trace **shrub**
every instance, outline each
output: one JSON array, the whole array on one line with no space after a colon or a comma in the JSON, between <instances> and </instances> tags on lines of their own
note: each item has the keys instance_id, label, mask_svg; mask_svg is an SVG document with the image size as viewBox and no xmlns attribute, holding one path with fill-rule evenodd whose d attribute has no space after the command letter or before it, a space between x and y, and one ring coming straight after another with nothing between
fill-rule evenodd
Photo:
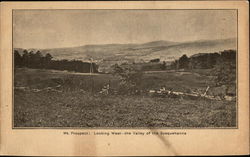
<instances>
[{"instance_id":1,"label":"shrub","mask_svg":"<svg viewBox=\"0 0 250 157\"><path fill-rule=\"evenodd\" d=\"M119 65L115 64L113 70L113 75L115 75L119 77L119 82L120 80L118 92L121 94L135 94L139 92L140 90L141 83L142 79L142 71L131 66L132 67L120 67Z\"/></svg>"}]
</instances>

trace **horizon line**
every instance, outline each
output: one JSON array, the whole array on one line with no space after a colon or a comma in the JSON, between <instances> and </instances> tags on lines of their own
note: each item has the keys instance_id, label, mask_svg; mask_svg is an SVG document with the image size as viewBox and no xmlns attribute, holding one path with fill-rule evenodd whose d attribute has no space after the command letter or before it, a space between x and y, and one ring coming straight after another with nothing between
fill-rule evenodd
<instances>
[{"instance_id":1,"label":"horizon line","mask_svg":"<svg viewBox=\"0 0 250 157\"><path fill-rule=\"evenodd\" d=\"M113 45L137 45L150 43L154 42L158 42L162 41L176 43L178 44L179 43L197 42L200 41L209 41L222 40L237 39L237 37L230 37L232 38L228 38L214 39L203 39L191 40L179 42L178 41L164 40L154 40L146 42L138 43L115 43L93 44L87 44L75 46L62 47L42 48L25 48L17 47L13 47L13 49L24 49L29 50L33 49L38 50L55 49L72 48L80 47L91 46L96 46Z\"/></svg>"}]
</instances>

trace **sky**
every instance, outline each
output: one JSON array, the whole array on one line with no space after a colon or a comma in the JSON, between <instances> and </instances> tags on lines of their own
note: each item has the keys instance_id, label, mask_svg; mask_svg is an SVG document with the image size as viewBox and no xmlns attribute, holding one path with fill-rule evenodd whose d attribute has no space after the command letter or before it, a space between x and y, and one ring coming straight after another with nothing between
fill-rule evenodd
<instances>
[{"instance_id":1,"label":"sky","mask_svg":"<svg viewBox=\"0 0 250 157\"><path fill-rule=\"evenodd\" d=\"M92 44L111 44L118 43L122 44L131 43L142 43L160 40L164 40L178 42L201 40L210 40L217 39L236 38L237 34L237 14L235 10L15 10L13 13L13 48L35 48L39 49L69 47L80 46Z\"/></svg>"}]
</instances>

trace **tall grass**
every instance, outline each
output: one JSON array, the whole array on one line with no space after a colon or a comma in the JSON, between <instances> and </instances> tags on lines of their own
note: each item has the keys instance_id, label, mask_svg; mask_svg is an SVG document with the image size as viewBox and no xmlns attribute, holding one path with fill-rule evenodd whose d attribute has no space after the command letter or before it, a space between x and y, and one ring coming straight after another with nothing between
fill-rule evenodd
<instances>
[{"instance_id":1,"label":"tall grass","mask_svg":"<svg viewBox=\"0 0 250 157\"><path fill-rule=\"evenodd\" d=\"M40 70L18 69L15 74L15 86L22 86L40 89L50 87L59 87L60 92L43 90L39 92L16 90L14 92L14 126L17 127L236 127L236 102L216 101L202 99L192 100L188 99L151 97L146 95L101 95L97 93L104 85L110 82L113 89L119 88L119 79L114 76L104 74L102 75L88 76L68 74L59 74L46 70ZM162 73L158 74L144 74L140 85L141 89L145 90L163 87L172 88L177 91L184 91L189 89L202 88L206 87L207 77L192 75L182 75L175 73ZM94 91L92 91L92 86L91 81L93 77L94 83Z\"/></svg>"}]
</instances>

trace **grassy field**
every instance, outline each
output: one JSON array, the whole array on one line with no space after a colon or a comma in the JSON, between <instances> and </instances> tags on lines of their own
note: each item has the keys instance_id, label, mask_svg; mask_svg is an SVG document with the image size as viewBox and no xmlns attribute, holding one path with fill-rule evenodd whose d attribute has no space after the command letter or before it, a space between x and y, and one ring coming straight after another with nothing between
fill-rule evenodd
<instances>
[{"instance_id":1,"label":"grassy field","mask_svg":"<svg viewBox=\"0 0 250 157\"><path fill-rule=\"evenodd\" d=\"M235 101L219 101L203 99L198 99L194 100L188 99L151 97L146 94L138 95L101 95L97 93L103 86L109 82L111 83L111 88L118 88L119 79L111 74L103 74L91 76L65 72L60 72L48 70L22 69L15 69L14 83L16 87L27 87L30 89L44 89L48 87L59 87L58 91L52 91L42 90L38 92L27 90L15 89L14 94L14 126L17 127L236 127L236 106ZM140 86L145 92L150 89L158 89L163 86L176 91L182 91L199 90L204 91L210 79L206 76L198 73L172 72L163 72L159 73L150 73L144 74ZM91 77L93 77L94 83L94 90L92 93L92 88Z\"/></svg>"}]
</instances>

